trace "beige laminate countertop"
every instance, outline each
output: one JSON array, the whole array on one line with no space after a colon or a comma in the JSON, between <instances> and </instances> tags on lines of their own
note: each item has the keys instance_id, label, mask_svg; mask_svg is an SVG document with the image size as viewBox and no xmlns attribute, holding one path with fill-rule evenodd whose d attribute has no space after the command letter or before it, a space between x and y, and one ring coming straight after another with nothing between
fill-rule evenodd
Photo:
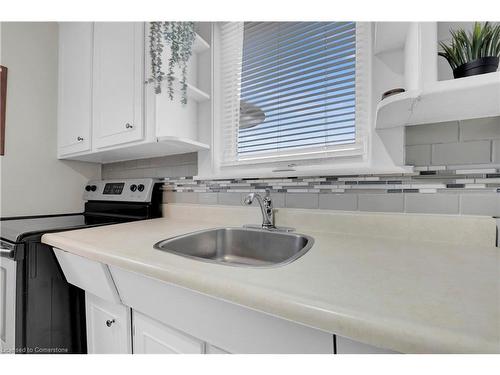
<instances>
[{"instance_id":1,"label":"beige laminate countertop","mask_svg":"<svg viewBox=\"0 0 500 375\"><path fill-rule=\"evenodd\" d=\"M43 235L43 242L81 256L172 283L313 327L380 347L407 353L435 352L500 353L500 250L492 245L480 245L367 235L318 231L298 226L297 231L311 236L316 240L311 250L293 263L277 268L241 268L196 261L153 249L153 244L165 238L222 225L237 226L247 218L237 218L233 215L212 215L214 222L205 219L208 212L200 212L194 207L182 208L190 214L174 215L164 218Z\"/></svg>"}]
</instances>

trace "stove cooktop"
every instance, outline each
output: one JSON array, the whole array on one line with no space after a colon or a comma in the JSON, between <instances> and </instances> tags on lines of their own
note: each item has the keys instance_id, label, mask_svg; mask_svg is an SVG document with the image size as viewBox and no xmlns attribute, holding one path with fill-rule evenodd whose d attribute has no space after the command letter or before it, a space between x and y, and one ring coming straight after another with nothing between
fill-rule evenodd
<instances>
[{"instance_id":1,"label":"stove cooktop","mask_svg":"<svg viewBox=\"0 0 500 375\"><path fill-rule=\"evenodd\" d=\"M25 218L15 219L9 219L0 221L0 237L5 240L12 242L18 242L22 240L22 238L30 234L43 233L50 231L65 230L73 228L75 229L88 226L85 220L85 216L82 214L76 214L74 215L67 215L44 217Z\"/></svg>"}]
</instances>

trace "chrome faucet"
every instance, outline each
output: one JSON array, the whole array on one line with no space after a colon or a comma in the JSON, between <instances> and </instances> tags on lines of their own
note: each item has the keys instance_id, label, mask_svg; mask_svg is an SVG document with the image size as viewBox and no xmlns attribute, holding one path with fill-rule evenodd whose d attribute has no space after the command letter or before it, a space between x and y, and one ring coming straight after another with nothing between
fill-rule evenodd
<instances>
[{"instance_id":1,"label":"chrome faucet","mask_svg":"<svg viewBox=\"0 0 500 375\"><path fill-rule=\"evenodd\" d=\"M274 222L274 215L272 202L269 189L266 189L264 199L260 194L256 193L250 193L245 197L244 202L247 205L251 205L256 198L260 206L262 214L263 220L262 224L262 228L267 229L276 229Z\"/></svg>"}]
</instances>

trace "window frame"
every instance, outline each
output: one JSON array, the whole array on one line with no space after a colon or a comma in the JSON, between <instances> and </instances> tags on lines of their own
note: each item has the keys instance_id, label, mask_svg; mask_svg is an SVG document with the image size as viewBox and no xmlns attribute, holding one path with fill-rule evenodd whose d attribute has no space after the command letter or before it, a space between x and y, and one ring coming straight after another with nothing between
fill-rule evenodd
<instances>
[{"instance_id":1,"label":"window frame","mask_svg":"<svg viewBox=\"0 0 500 375\"><path fill-rule=\"evenodd\" d=\"M221 33L220 28L223 23L214 23L213 36L213 62L214 70L213 74L212 127L212 145L209 159L206 158L206 153L199 154L199 178L273 177L339 173L349 170L358 169L369 169L370 159L370 148L372 132L372 117L371 113L372 89L371 75L372 57L372 26L370 22L356 22L356 76L355 80L356 90L356 143L340 144L315 154L307 152L293 152L296 156L292 158L271 156L269 161L264 158L240 160L236 162L228 163L222 159L222 88L220 83L222 75L221 68Z\"/></svg>"}]
</instances>

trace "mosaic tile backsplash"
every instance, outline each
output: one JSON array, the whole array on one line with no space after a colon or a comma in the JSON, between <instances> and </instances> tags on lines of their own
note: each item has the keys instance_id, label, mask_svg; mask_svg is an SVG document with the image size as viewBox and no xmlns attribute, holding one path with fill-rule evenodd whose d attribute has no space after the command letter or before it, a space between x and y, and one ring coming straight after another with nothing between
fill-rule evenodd
<instances>
[{"instance_id":1,"label":"mosaic tile backsplash","mask_svg":"<svg viewBox=\"0 0 500 375\"><path fill-rule=\"evenodd\" d=\"M102 178L123 178L154 177L165 178L164 197L166 202L237 205L241 205L245 195L254 191L260 192L271 189L275 207L312 208L357 211L462 214L500 216L500 117L422 125L406 128L406 164L415 165L415 173L394 175L313 176L303 177L196 181L191 177L197 174L196 153L139 160L103 165Z\"/></svg>"},{"instance_id":2,"label":"mosaic tile backsplash","mask_svg":"<svg viewBox=\"0 0 500 375\"><path fill-rule=\"evenodd\" d=\"M478 191L500 193L500 170L492 168L472 170L430 170L420 171L414 174L398 175L349 176L301 177L257 179L202 180L195 180L191 177L171 178L165 178L165 190L180 192L264 192L267 188L276 193L356 193L361 191L375 193L431 193L457 191Z\"/></svg>"},{"instance_id":3,"label":"mosaic tile backsplash","mask_svg":"<svg viewBox=\"0 0 500 375\"><path fill-rule=\"evenodd\" d=\"M178 203L219 204L240 205L248 192L263 192L270 189L275 207L333 209L355 211L428 213L466 214L500 216L500 171L495 168L468 170L427 170L405 175L296 177L271 179L244 179L203 181L190 178L165 178L165 202Z\"/></svg>"}]
</instances>

